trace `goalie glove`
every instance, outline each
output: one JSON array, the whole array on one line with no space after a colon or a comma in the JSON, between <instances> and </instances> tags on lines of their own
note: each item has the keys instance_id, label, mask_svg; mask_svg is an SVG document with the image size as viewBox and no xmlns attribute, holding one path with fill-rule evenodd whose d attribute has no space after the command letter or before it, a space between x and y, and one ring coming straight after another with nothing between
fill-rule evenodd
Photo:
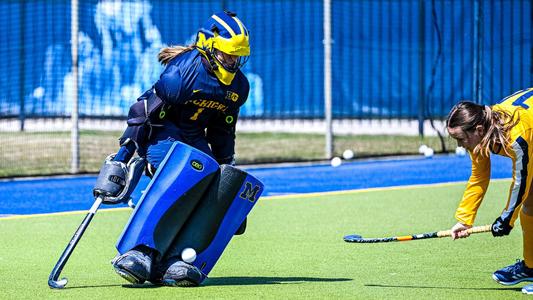
<instances>
[{"instance_id":1,"label":"goalie glove","mask_svg":"<svg viewBox=\"0 0 533 300\"><path fill-rule=\"evenodd\" d=\"M114 155L111 155L106 158L98 176L93 190L93 194L95 197L100 196L104 196L103 203L108 204L116 204L126 202L128 202L131 194L135 188L141 176L145 166L145 160L139 157L132 159L128 164L118 161L113 161Z\"/></svg>"}]
</instances>

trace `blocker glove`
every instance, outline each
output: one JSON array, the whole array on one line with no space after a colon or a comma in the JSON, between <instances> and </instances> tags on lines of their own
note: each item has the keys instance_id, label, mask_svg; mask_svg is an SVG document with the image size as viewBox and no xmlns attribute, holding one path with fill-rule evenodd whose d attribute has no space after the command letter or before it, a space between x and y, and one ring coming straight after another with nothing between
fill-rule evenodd
<instances>
[{"instance_id":1,"label":"blocker glove","mask_svg":"<svg viewBox=\"0 0 533 300\"><path fill-rule=\"evenodd\" d=\"M127 164L122 162L113 160L114 155L111 155L106 158L98 176L93 189L93 193L95 197L99 196L103 196L103 203L108 204L116 204L129 201L131 194L135 188L140 178L145 167L145 162L144 158L137 157L129 161Z\"/></svg>"},{"instance_id":2,"label":"blocker glove","mask_svg":"<svg viewBox=\"0 0 533 300\"><path fill-rule=\"evenodd\" d=\"M501 216L496 219L492 225L491 230L493 236L496 237L504 236L509 235L510 232L513 228L509 223L508 221L504 221Z\"/></svg>"},{"instance_id":3,"label":"blocker glove","mask_svg":"<svg viewBox=\"0 0 533 300\"><path fill-rule=\"evenodd\" d=\"M101 195L107 198L111 198L119 196L124 189L127 182L128 168L126 164L122 162L113 160L114 156L115 155L111 155L106 158L102 167L101 168L94 187L93 189L93 193L95 197ZM103 201L106 202L113 202L111 201Z\"/></svg>"}]
</instances>

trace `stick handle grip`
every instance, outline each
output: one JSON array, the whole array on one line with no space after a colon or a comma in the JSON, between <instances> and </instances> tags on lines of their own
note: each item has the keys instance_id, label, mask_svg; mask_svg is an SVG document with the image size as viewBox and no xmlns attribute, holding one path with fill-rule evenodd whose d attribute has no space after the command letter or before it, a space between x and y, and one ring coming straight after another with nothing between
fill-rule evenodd
<instances>
[{"instance_id":1,"label":"stick handle grip","mask_svg":"<svg viewBox=\"0 0 533 300\"><path fill-rule=\"evenodd\" d=\"M492 231L491 230L492 225L488 224L490 225L477 226L470 228L466 231L470 234L475 233L480 233ZM447 237L451 236L451 230L444 230L446 231L441 231L437 232L437 236L440 237Z\"/></svg>"}]
</instances>

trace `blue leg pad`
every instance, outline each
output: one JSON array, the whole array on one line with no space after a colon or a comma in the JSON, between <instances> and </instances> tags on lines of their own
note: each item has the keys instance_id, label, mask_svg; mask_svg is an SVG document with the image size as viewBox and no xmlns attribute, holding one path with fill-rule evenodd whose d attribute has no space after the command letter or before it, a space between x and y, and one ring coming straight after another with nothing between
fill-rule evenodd
<instances>
[{"instance_id":1,"label":"blue leg pad","mask_svg":"<svg viewBox=\"0 0 533 300\"><path fill-rule=\"evenodd\" d=\"M206 192L213 180L219 172L219 166L215 160L208 155L194 148L180 142L175 142L160 165L146 189L123 231L116 245L118 251L122 254L141 244L156 250L161 254L165 253L175 237L185 223L191 213Z\"/></svg>"},{"instance_id":2,"label":"blue leg pad","mask_svg":"<svg viewBox=\"0 0 533 300\"><path fill-rule=\"evenodd\" d=\"M263 185L259 180L243 171L228 165L222 165L220 175L212 184L209 190L189 218L165 255L165 260L174 260L180 258L182 249L193 248L197 253L197 258L192 264L202 271L202 282L214 266L229 242L254 206L264 189Z\"/></svg>"}]
</instances>

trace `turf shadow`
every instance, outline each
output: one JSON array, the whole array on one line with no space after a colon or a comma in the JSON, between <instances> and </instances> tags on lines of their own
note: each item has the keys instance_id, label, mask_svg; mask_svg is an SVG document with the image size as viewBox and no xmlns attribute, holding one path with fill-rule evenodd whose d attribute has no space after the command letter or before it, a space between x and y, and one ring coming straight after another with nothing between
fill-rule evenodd
<instances>
[{"instance_id":1,"label":"turf shadow","mask_svg":"<svg viewBox=\"0 0 533 300\"><path fill-rule=\"evenodd\" d=\"M504 290L517 291L521 291L521 287L506 287L484 288L477 288L473 287L471 288L467 287L439 286L426 286L404 285L394 285L372 284L365 284L365 286L370 287L393 288L401 288L424 289L443 289L456 290L480 290L478 291L487 290Z\"/></svg>"},{"instance_id":2,"label":"turf shadow","mask_svg":"<svg viewBox=\"0 0 533 300\"><path fill-rule=\"evenodd\" d=\"M210 286L239 285L259 285L282 284L296 284L304 282L329 282L350 281L354 279L348 278L327 278L305 277L210 277L201 285Z\"/></svg>"},{"instance_id":3,"label":"turf shadow","mask_svg":"<svg viewBox=\"0 0 533 300\"><path fill-rule=\"evenodd\" d=\"M210 277L204 281L199 287L206 286L252 285L288 284L296 284L304 282L328 282L351 281L351 278L327 278L305 277ZM147 283L143 284L119 284L97 285L78 286L68 287L68 289L99 288L120 287L138 289L142 289L159 288L164 286Z\"/></svg>"},{"instance_id":4,"label":"turf shadow","mask_svg":"<svg viewBox=\"0 0 533 300\"><path fill-rule=\"evenodd\" d=\"M159 288L163 287L163 285L159 285L150 283L145 283L143 284L123 284L122 287L127 288L141 289L154 288Z\"/></svg>"},{"instance_id":5,"label":"turf shadow","mask_svg":"<svg viewBox=\"0 0 533 300\"><path fill-rule=\"evenodd\" d=\"M101 285L94 285L76 286L69 286L64 288L65 290L76 289L93 288L102 288L119 287L124 285L122 284L105 284Z\"/></svg>"},{"instance_id":6,"label":"turf shadow","mask_svg":"<svg viewBox=\"0 0 533 300\"><path fill-rule=\"evenodd\" d=\"M154 288L158 288L162 287L161 285L157 285L149 283L144 283L146 284L112 284L96 285L76 286L65 288L68 289L73 289L94 288L104 288L117 287L132 288L139 289Z\"/></svg>"}]
</instances>

